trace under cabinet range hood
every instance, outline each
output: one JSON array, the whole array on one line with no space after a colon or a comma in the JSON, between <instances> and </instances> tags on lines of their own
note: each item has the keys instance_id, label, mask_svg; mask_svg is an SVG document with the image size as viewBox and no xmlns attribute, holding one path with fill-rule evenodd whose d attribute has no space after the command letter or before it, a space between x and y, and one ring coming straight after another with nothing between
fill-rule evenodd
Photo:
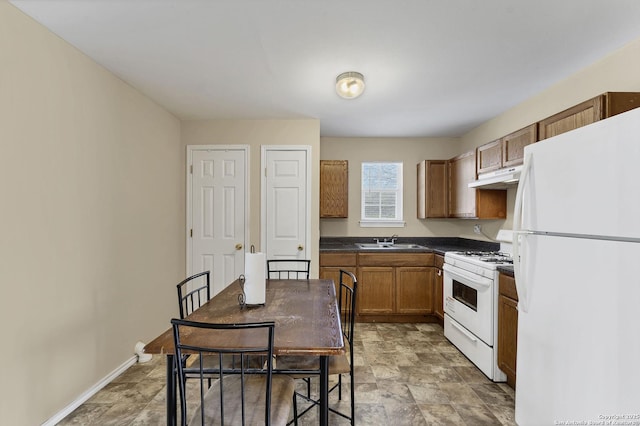
<instances>
[{"instance_id":1,"label":"under cabinet range hood","mask_svg":"<svg viewBox=\"0 0 640 426\"><path fill-rule=\"evenodd\" d=\"M468 188L497 189L505 189L517 185L520 175L522 169L522 165L505 168L491 172L478 175L478 179L475 181L468 184Z\"/></svg>"}]
</instances>

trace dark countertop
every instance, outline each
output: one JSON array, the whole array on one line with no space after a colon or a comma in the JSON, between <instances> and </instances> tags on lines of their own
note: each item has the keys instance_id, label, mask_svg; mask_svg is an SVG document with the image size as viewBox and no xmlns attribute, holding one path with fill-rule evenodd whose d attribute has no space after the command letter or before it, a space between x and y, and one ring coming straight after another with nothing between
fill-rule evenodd
<instances>
[{"instance_id":1,"label":"dark countertop","mask_svg":"<svg viewBox=\"0 0 640 426\"><path fill-rule=\"evenodd\" d=\"M448 251L485 250L499 250L500 244L491 242L474 240L455 237L399 237L395 243L415 244L427 247L424 249L395 249L391 250L369 249L362 249L355 244L358 243L373 243L375 237L321 237L319 246L320 252L372 252L381 253L398 252L432 252L440 255L444 255Z\"/></svg>"},{"instance_id":2,"label":"dark countertop","mask_svg":"<svg viewBox=\"0 0 640 426\"><path fill-rule=\"evenodd\" d=\"M497 268L500 273L514 277L514 271L513 266L498 266Z\"/></svg>"}]
</instances>

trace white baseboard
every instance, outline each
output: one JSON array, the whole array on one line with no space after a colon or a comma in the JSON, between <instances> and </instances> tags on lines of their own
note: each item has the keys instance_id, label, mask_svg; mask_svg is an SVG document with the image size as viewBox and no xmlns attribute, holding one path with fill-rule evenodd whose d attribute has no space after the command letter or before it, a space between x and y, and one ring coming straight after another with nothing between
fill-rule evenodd
<instances>
[{"instance_id":1,"label":"white baseboard","mask_svg":"<svg viewBox=\"0 0 640 426\"><path fill-rule=\"evenodd\" d=\"M99 391L130 367L137 362L137 356L133 356L121 365L89 389L83 393L70 404L43 423L42 426L54 426L62 420Z\"/></svg>"}]
</instances>

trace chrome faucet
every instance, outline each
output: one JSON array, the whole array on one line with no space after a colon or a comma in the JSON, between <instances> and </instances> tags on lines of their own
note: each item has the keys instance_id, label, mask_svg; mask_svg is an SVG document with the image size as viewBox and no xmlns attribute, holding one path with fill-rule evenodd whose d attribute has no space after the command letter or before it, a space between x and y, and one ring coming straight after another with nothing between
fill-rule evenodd
<instances>
[{"instance_id":1,"label":"chrome faucet","mask_svg":"<svg viewBox=\"0 0 640 426\"><path fill-rule=\"evenodd\" d=\"M374 238L374 241L378 244L389 244L393 245L397 239L398 237L398 235L397 234L393 234L390 238L386 238L386 237L381 240L378 238Z\"/></svg>"}]
</instances>

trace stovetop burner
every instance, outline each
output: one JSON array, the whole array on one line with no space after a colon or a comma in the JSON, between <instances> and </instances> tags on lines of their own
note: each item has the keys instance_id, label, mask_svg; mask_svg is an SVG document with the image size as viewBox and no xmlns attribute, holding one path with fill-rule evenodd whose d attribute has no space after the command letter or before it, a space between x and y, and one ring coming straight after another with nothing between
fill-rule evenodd
<instances>
[{"instance_id":1,"label":"stovetop burner","mask_svg":"<svg viewBox=\"0 0 640 426\"><path fill-rule=\"evenodd\" d=\"M511 257L503 256L499 256L501 257L486 257L488 258L481 257L478 259L484 262L495 263L513 263L513 261Z\"/></svg>"},{"instance_id":2,"label":"stovetop burner","mask_svg":"<svg viewBox=\"0 0 640 426\"><path fill-rule=\"evenodd\" d=\"M479 263L498 264L504 264L508 265L513 263L513 260L510 254L502 252L496 251L462 251L453 253L459 258L467 259L472 260Z\"/></svg>"}]
</instances>

